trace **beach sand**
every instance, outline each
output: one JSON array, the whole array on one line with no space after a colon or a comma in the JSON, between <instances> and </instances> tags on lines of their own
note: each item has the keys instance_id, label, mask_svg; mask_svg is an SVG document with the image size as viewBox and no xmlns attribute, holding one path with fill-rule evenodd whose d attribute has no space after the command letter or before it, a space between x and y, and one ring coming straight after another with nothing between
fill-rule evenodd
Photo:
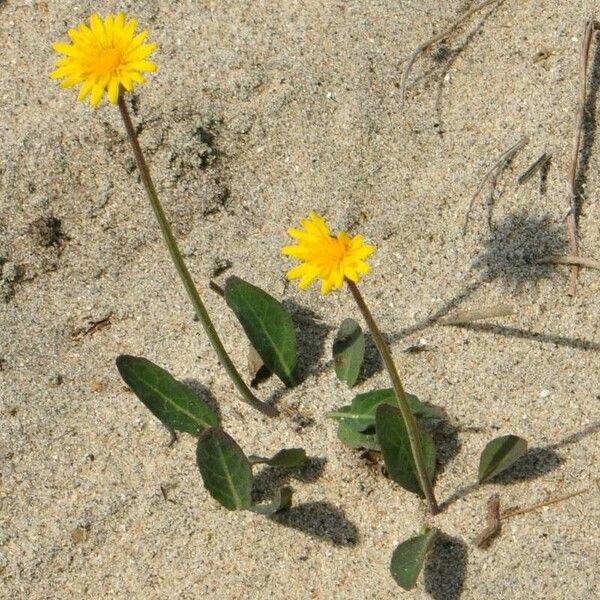
<instances>
[{"instance_id":1,"label":"beach sand","mask_svg":"<svg viewBox=\"0 0 600 600\"><path fill-rule=\"evenodd\" d=\"M596 467L600 458L599 271L582 269L576 297L569 297L568 267L534 264L543 255L568 253L564 220L568 207L565 188L579 88L579 55L585 19L600 7L596 0L509 0L481 11L414 63L404 105L398 89L406 56L476 2L424 0L319 1L55 2L5 0L0 6L2 120L0 124L0 513L0 598L280 598L589 599L600 596L600 502ZM293 310L301 347L302 384L288 391L274 378L259 386L258 396L275 401L283 416L269 420L242 403L211 349L172 266L137 175L117 108L105 102L96 111L48 78L56 58L50 45L96 10L104 14L119 10L136 17L160 48L154 57L160 68L136 94L133 115L159 191L193 275L234 362L244 369L248 349L240 325L208 283L234 274L268 290ZM313 209L326 217L333 228L361 234L378 249L360 288L391 345L407 390L446 411L447 421L437 439L441 468L435 487L444 512L429 518L422 503L337 440L336 425L324 413L349 402L355 394L390 385L370 347L367 376L352 391L334 378L330 347L341 320L360 315L345 289L322 298L316 286L303 293L284 279L292 263L279 254L287 232ZM295 488L294 509L271 519L248 512L227 512L208 495L195 465L193 437L183 435L170 447L168 432L120 381L114 360L121 353L145 355L218 405L226 428L248 454L269 455L284 447L304 447L311 458L309 467L286 474L267 470L258 477L265 491L285 482ZM596 37L580 174L583 197L579 230L582 255L600 260L600 147L595 124L599 114L600 40ZM392 549L427 522L445 534L411 595L400 590L388 572ZM474 488L480 451L491 438L510 433L526 437L531 451L524 460L499 481ZM487 497L499 492L502 508L524 507L580 490L587 491L566 501L504 521L500 535L486 551L475 548L471 540L484 527ZM498 178L493 192L488 184L476 200L465 236L462 225L472 195L498 157L525 135L530 140ZM464 327L443 327L435 321L458 310L512 305L516 314ZM553 153L544 185L538 174L521 186L516 180L544 151ZM401 352L424 339L426 352Z\"/></svg>"}]
</instances>

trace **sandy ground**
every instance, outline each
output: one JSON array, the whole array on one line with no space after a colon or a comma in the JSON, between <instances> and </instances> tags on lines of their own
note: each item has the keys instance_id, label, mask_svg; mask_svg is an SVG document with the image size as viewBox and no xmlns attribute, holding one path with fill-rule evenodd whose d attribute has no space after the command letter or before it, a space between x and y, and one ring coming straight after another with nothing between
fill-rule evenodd
<instances>
[{"instance_id":1,"label":"sandy ground","mask_svg":"<svg viewBox=\"0 0 600 600\"><path fill-rule=\"evenodd\" d=\"M345 291L325 298L284 283L289 262L279 255L288 228L315 208L335 227L363 233L378 249L361 289L390 339L408 389L447 411L449 424L437 444L444 465L435 490L447 509L432 522L447 536L427 567L412 598L502 598L589 599L600 596L600 511L596 466L600 457L598 272L583 270L576 299L568 298L567 268L533 265L536 257L565 252L565 185L578 83L579 50L585 17L600 6L595 0L507 0L493 12L484 11L416 62L403 109L398 88L404 57L474 3L461 0L271 1L26 2L0 1L0 94L0 255L3 260L0 307L0 597L5 598L394 598L404 594L388 574L392 547L416 530L425 517L424 506L336 441L336 427L323 413L349 401L354 393L388 385L380 369L350 391L336 380L329 360L336 327L356 310ZM261 398L275 398L285 416L271 421L241 404L204 337L167 256L140 185L115 107L93 110L47 78L55 59L49 45L98 9L135 14L160 45L159 70L136 96L135 117L158 187L194 275L235 363L245 365L246 352L241 329L220 298L206 289L209 278L222 268L269 290L295 310L303 352L303 384L287 392L274 380L259 388ZM168 448L169 435L120 381L113 361L120 352L147 356L216 401L226 427L248 453L268 454L286 446L303 446L313 459L309 467L293 474L267 473L260 476L264 489L286 480L295 488L295 510L274 520L223 510L207 494L194 464L194 440L185 436ZM600 145L596 131L600 52L596 49L581 181L584 197L580 229L582 254L600 259ZM475 480L478 455L487 441L506 432L526 436L533 451L508 478L461 494ZM504 522L501 536L484 552L470 542L483 525L489 493L500 492L503 507L524 506L582 489L588 492L560 504ZM461 225L471 196L494 159L525 135L531 140L499 178L493 198L486 189L477 201L466 236ZM515 305L516 315L465 328L440 327L430 319L453 311L499 304ZM537 176L522 186L515 180L544 150L554 153L544 187ZM400 351L424 337L430 351L410 355ZM85 333L91 322L109 318L105 325Z\"/></svg>"}]
</instances>

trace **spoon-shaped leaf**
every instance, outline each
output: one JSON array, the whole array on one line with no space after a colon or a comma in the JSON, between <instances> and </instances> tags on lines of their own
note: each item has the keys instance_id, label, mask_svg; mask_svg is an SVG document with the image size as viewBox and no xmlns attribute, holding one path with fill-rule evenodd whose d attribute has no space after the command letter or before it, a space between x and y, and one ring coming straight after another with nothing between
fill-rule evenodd
<instances>
[{"instance_id":1,"label":"spoon-shaped leaf","mask_svg":"<svg viewBox=\"0 0 600 600\"><path fill-rule=\"evenodd\" d=\"M514 435L507 435L496 438L487 444L480 457L478 478L479 484L490 479L511 466L527 451L527 440Z\"/></svg>"},{"instance_id":2,"label":"spoon-shaped leaf","mask_svg":"<svg viewBox=\"0 0 600 600\"><path fill-rule=\"evenodd\" d=\"M408 435L401 412L398 408L387 404L381 404L376 411L376 426L377 438L382 450L385 464L390 478L409 491L424 497L418 478L415 462L412 454ZM435 448L431 435L426 431L419 429L419 436L426 472L430 482L434 479L436 461Z\"/></svg>"},{"instance_id":3,"label":"spoon-shaped leaf","mask_svg":"<svg viewBox=\"0 0 600 600\"><path fill-rule=\"evenodd\" d=\"M339 380L346 382L349 387L352 387L357 381L364 356L365 348L365 338L360 326L354 319L348 318L343 321L338 331L333 344L333 356L336 375Z\"/></svg>"},{"instance_id":4,"label":"spoon-shaped leaf","mask_svg":"<svg viewBox=\"0 0 600 600\"><path fill-rule=\"evenodd\" d=\"M236 277L231 277L226 281L225 292L225 298L227 303L236 315L250 341L262 359L266 367L280 378L286 386L291 387L297 384L295 373L297 360L296 340L294 327L291 317L280 302L262 290Z\"/></svg>"},{"instance_id":5,"label":"spoon-shaped leaf","mask_svg":"<svg viewBox=\"0 0 600 600\"><path fill-rule=\"evenodd\" d=\"M273 457L269 458L254 455L250 455L248 459L252 465L257 464L267 464L274 467L291 468L295 467L303 463L307 460L307 456L305 450L301 448L290 448L288 449L283 449L276 453Z\"/></svg>"},{"instance_id":6,"label":"spoon-shaped leaf","mask_svg":"<svg viewBox=\"0 0 600 600\"><path fill-rule=\"evenodd\" d=\"M363 431L375 425L375 414L377 407L381 404L398 405L393 388L375 390L355 396L351 404L326 414L327 417L336 419L354 431ZM441 419L441 412L424 404L414 395L406 393L408 403L415 417L421 419Z\"/></svg>"},{"instance_id":7,"label":"spoon-shaped leaf","mask_svg":"<svg viewBox=\"0 0 600 600\"><path fill-rule=\"evenodd\" d=\"M251 493L253 478L250 463L240 447L230 436L221 429L213 428L206 430L200 437L197 444L196 454L197 464L207 490L221 505L230 510L247 509L251 507Z\"/></svg>"},{"instance_id":8,"label":"spoon-shaped leaf","mask_svg":"<svg viewBox=\"0 0 600 600\"><path fill-rule=\"evenodd\" d=\"M197 434L201 432L208 427L215 427L219 425L219 418L197 394L190 387L175 379L165 370L145 358L126 355L120 355L116 360L116 365L123 380L155 416L172 429Z\"/></svg>"},{"instance_id":9,"label":"spoon-shaped leaf","mask_svg":"<svg viewBox=\"0 0 600 600\"><path fill-rule=\"evenodd\" d=\"M397 584L405 590L411 590L415 585L424 564L427 555L435 542L437 535L437 530L425 527L423 532L399 544L393 552L390 564L390 570L393 577Z\"/></svg>"},{"instance_id":10,"label":"spoon-shaped leaf","mask_svg":"<svg viewBox=\"0 0 600 600\"><path fill-rule=\"evenodd\" d=\"M352 449L381 450L374 428L369 429L363 432L358 432L350 428L343 422L339 423L337 433L338 437L343 444Z\"/></svg>"},{"instance_id":11,"label":"spoon-shaped leaf","mask_svg":"<svg viewBox=\"0 0 600 600\"><path fill-rule=\"evenodd\" d=\"M270 515L285 509L289 509L292 505L292 498L293 490L289 487L285 486L277 490L273 499L270 503L254 505L250 506L251 511L261 514Z\"/></svg>"}]
</instances>

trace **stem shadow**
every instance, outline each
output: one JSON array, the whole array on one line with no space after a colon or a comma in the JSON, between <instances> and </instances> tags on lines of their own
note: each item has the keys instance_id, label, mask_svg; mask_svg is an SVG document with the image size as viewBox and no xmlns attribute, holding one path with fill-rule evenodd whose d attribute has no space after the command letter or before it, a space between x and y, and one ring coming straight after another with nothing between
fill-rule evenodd
<instances>
[{"instance_id":1,"label":"stem shadow","mask_svg":"<svg viewBox=\"0 0 600 600\"><path fill-rule=\"evenodd\" d=\"M600 33L596 32L593 35L596 39L594 55L592 61L591 74L589 83L588 94L584 106L584 110L582 128L582 136L579 161L575 181L575 194L576 218L578 219L582 206L587 180L587 176L596 134L597 124L595 112L596 108L598 92L600 88L600 41Z\"/></svg>"}]
</instances>

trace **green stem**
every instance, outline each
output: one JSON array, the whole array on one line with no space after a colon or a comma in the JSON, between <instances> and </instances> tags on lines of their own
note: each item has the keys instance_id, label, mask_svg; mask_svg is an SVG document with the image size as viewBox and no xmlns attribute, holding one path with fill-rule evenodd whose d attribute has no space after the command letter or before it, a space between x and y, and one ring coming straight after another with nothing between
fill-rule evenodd
<instances>
[{"instance_id":1,"label":"green stem","mask_svg":"<svg viewBox=\"0 0 600 600\"><path fill-rule=\"evenodd\" d=\"M134 128L122 93L121 92L118 103L123 122L134 153L137 166L143 183L171 257L205 332L221 363L245 402L267 416L274 417L278 415L278 411L273 407L258 400L242 379L223 346L186 266L160 202Z\"/></svg>"},{"instance_id":2,"label":"green stem","mask_svg":"<svg viewBox=\"0 0 600 600\"><path fill-rule=\"evenodd\" d=\"M428 504L431 513L435 514L439 511L432 487L427 474L419 438L419 432L417 423L407 401L402 384L390 351L376 323L355 283L345 280L371 332L376 346L388 372L394 389L398 405L405 423L420 485Z\"/></svg>"}]
</instances>

